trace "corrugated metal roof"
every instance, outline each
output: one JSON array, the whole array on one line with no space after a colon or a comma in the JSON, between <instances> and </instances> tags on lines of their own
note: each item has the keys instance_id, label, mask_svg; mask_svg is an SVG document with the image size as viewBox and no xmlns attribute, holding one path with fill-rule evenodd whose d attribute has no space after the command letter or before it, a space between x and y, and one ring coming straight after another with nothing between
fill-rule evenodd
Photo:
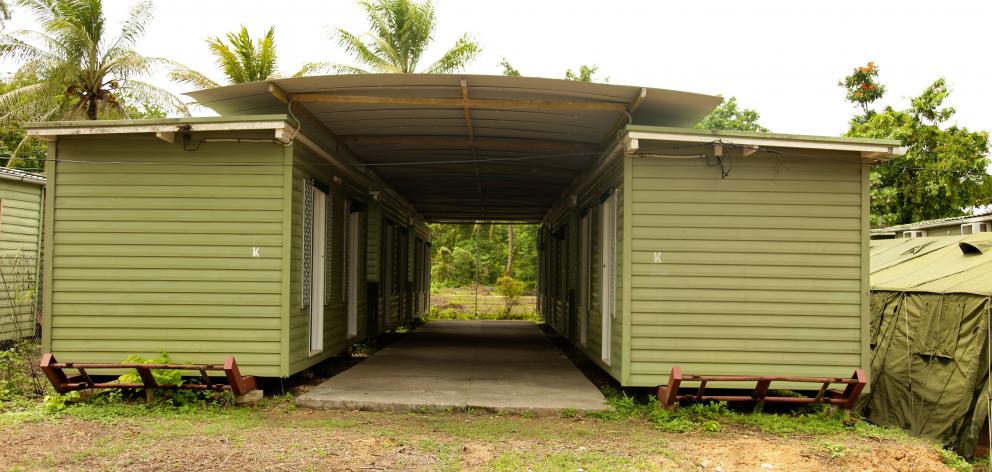
<instances>
[{"instance_id":1,"label":"corrugated metal roof","mask_svg":"<svg viewBox=\"0 0 992 472\"><path fill-rule=\"evenodd\" d=\"M539 78L472 75L372 74L275 79L272 83L320 121L358 160L375 166L374 170L430 220L539 220L575 177L603 153L619 126L627 124L627 109L633 124L682 127L693 126L720 102L720 97L660 89ZM225 116L287 113L287 105L271 92L267 81L222 87L189 93L197 102Z\"/></svg>"},{"instance_id":2,"label":"corrugated metal roof","mask_svg":"<svg viewBox=\"0 0 992 472\"><path fill-rule=\"evenodd\" d=\"M17 181L35 184L38 185L45 185L46 179L43 175L22 170L0 167L0 179Z\"/></svg>"},{"instance_id":3,"label":"corrugated metal roof","mask_svg":"<svg viewBox=\"0 0 992 472\"><path fill-rule=\"evenodd\" d=\"M992 296L992 233L980 233L975 235L881 240L871 241L870 261L872 290L942 293L968 293Z\"/></svg>"},{"instance_id":4,"label":"corrugated metal roof","mask_svg":"<svg viewBox=\"0 0 992 472\"><path fill-rule=\"evenodd\" d=\"M939 226L944 226L956 223L966 223L984 221L992 219L992 211L987 211L970 215L955 217L942 218L886 227L871 230L873 233L901 231L905 230L922 229Z\"/></svg>"}]
</instances>

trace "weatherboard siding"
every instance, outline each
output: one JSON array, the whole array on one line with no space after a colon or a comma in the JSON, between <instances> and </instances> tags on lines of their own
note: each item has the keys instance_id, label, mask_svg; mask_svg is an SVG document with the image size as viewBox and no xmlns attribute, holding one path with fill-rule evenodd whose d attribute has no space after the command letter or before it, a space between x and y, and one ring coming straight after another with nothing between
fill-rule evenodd
<instances>
[{"instance_id":1,"label":"weatherboard siding","mask_svg":"<svg viewBox=\"0 0 992 472\"><path fill-rule=\"evenodd\" d=\"M862 332L866 312L862 295L864 236L862 168L857 158L825 153L799 156L779 155L736 158L729 176L721 180L719 169L701 160L632 157L630 243L630 385L649 386L664 384L673 365L680 365L684 372L714 374L847 376L863 365Z\"/></svg>"},{"instance_id":2,"label":"weatherboard siding","mask_svg":"<svg viewBox=\"0 0 992 472\"><path fill-rule=\"evenodd\" d=\"M0 272L3 288L0 292L0 341L33 335L35 333L36 313L34 301L38 278L39 245L41 228L43 186L35 184L1 179L0 184Z\"/></svg>"},{"instance_id":3,"label":"weatherboard siding","mask_svg":"<svg viewBox=\"0 0 992 472\"><path fill-rule=\"evenodd\" d=\"M52 283L46 286L47 328L45 344L58 358L73 361L118 362L132 354L153 358L166 351L177 362L218 363L233 354L245 373L264 376L281 375L282 278L284 147L268 143L203 143L197 151L184 151L182 143L169 144L151 137L82 136L60 138L57 144L58 163L50 177L52 240L47 242L51 263L44 268ZM102 164L68 162L72 160L106 162ZM210 165L247 163L251 166ZM258 257L253 257L253 248L259 248Z\"/></svg>"}]
</instances>

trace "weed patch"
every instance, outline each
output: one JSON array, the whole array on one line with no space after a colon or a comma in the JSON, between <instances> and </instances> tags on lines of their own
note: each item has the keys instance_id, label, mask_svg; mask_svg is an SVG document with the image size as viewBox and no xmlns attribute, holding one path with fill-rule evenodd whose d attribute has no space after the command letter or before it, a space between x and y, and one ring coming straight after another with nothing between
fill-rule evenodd
<instances>
[{"instance_id":1,"label":"weed patch","mask_svg":"<svg viewBox=\"0 0 992 472\"><path fill-rule=\"evenodd\" d=\"M827 408L801 408L792 413L765 413L756 408L751 412L742 412L730 408L726 402L692 403L674 410L668 410L660 407L654 396L638 398L608 387L603 392L612 408L601 412L589 413L589 417L613 421L639 418L648 420L659 429L670 432L721 432L725 425L736 425L754 429L777 436L851 434L877 439L899 440L908 437L902 430L880 427L866 422L845 410L833 411Z\"/></svg>"},{"instance_id":2,"label":"weed patch","mask_svg":"<svg viewBox=\"0 0 992 472\"><path fill-rule=\"evenodd\" d=\"M40 350L40 344L37 339L28 338L11 341L5 341L7 349L0 350L0 411L6 410L5 403L20 400L34 400L42 397L52 390L47 380L41 373L39 368Z\"/></svg>"},{"instance_id":3,"label":"weed patch","mask_svg":"<svg viewBox=\"0 0 992 472\"><path fill-rule=\"evenodd\" d=\"M940 456L943 463L957 472L973 472L973 466L960 456L954 452L946 449L942 447L938 447L937 451Z\"/></svg>"},{"instance_id":4,"label":"weed patch","mask_svg":"<svg viewBox=\"0 0 992 472\"><path fill-rule=\"evenodd\" d=\"M431 306L424 320L454 320L458 321L475 320L511 320L530 321L535 323L539 323L543 321L535 312L514 312L508 313L500 311L492 312L481 311L478 313L471 312L466 309L443 308Z\"/></svg>"},{"instance_id":5,"label":"weed patch","mask_svg":"<svg viewBox=\"0 0 992 472\"><path fill-rule=\"evenodd\" d=\"M844 456L848 451L848 447L843 444L827 442L823 442L820 446L832 459L838 459Z\"/></svg>"}]
</instances>

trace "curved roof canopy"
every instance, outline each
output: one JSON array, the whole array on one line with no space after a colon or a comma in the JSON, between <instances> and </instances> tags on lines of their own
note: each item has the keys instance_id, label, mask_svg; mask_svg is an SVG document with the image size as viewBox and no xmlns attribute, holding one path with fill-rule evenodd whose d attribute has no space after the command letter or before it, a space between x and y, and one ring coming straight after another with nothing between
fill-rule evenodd
<instances>
[{"instance_id":1,"label":"curved roof canopy","mask_svg":"<svg viewBox=\"0 0 992 472\"><path fill-rule=\"evenodd\" d=\"M426 219L436 221L508 220L537 222L577 175L603 153L621 127L628 124L680 127L692 127L722 100L718 97L670 90L525 77L471 75L373 74L303 77L234 85L188 93L198 102L224 116L287 113L288 108L307 125L316 126L335 138L338 151L368 166L416 207Z\"/></svg>"}]
</instances>

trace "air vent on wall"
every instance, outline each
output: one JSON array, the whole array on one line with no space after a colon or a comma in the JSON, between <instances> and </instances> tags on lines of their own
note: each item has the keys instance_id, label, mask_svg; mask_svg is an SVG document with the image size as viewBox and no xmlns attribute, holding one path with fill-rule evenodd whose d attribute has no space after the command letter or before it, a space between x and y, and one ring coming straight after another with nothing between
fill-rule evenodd
<instances>
[{"instance_id":1,"label":"air vent on wall","mask_svg":"<svg viewBox=\"0 0 992 472\"><path fill-rule=\"evenodd\" d=\"M926 237L927 233L925 230L913 230L909 231L903 231L903 238L913 238Z\"/></svg>"}]
</instances>

